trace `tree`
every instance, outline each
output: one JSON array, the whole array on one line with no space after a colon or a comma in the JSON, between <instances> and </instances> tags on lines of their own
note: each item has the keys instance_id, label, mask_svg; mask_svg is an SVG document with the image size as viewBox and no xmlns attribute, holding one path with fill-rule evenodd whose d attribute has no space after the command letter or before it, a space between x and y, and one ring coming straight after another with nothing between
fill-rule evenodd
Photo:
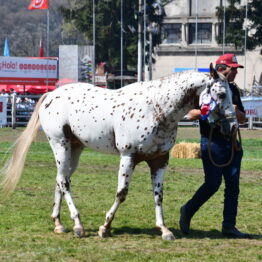
<instances>
[{"instance_id":1,"label":"tree","mask_svg":"<svg viewBox=\"0 0 262 262\"><path fill-rule=\"evenodd\" d=\"M248 29L251 34L252 35L248 37L247 45L247 48L252 50L253 49L257 46L261 46L262 42L262 1L260 0L253 0L252 2L248 4L248 18L251 22Z\"/></svg>"},{"instance_id":2,"label":"tree","mask_svg":"<svg viewBox=\"0 0 262 262\"><path fill-rule=\"evenodd\" d=\"M121 0L106 0L100 1L96 0L96 26L95 24L96 32L96 61L98 62L105 61L110 66L112 70L120 68L120 35L121 25L120 18L121 12L120 8ZM123 1L124 19L123 23L124 43L124 50L123 54L124 68L130 70L135 69L137 64L137 20L139 15L144 15L138 13L138 1L128 0ZM93 33L92 24L93 15L92 14L92 7L93 9L92 1L87 1L81 0L72 4L70 8L61 7L61 13L67 23L73 24L77 29L85 35L87 39L91 42ZM159 25L161 23L163 16L162 17L154 13L154 9L151 9L148 17ZM160 34L154 37L154 45L158 44L160 41ZM157 1L148 0L147 1L148 6L150 6Z\"/></svg>"},{"instance_id":3,"label":"tree","mask_svg":"<svg viewBox=\"0 0 262 262\"><path fill-rule=\"evenodd\" d=\"M27 10L30 0L23 1L9 0L2 5L0 9L1 22L0 43L0 55L3 54L4 39L7 37L9 41L9 48L12 56L38 56L39 44L41 37L46 49L46 10ZM62 43L63 39L61 37L61 24L62 20L57 8L67 0L53 0L49 1L50 23L50 56L58 56L58 45Z\"/></svg>"},{"instance_id":4,"label":"tree","mask_svg":"<svg viewBox=\"0 0 262 262\"><path fill-rule=\"evenodd\" d=\"M248 18L249 22L245 23L246 11L246 6L240 6L241 0L230 0L228 5L226 9L225 18L225 29L226 27L225 42L227 44L233 44L237 50L244 47L245 41L244 37L245 35L245 24L247 25L247 29L249 33L247 37L247 49L252 50L261 45L262 41L262 18L261 14L262 10L262 0L252 0L248 5ZM217 9L217 15L220 22L220 32L219 36L217 40L221 44L223 41L222 31L224 19L224 8L221 0L221 5Z\"/></svg>"}]
</instances>

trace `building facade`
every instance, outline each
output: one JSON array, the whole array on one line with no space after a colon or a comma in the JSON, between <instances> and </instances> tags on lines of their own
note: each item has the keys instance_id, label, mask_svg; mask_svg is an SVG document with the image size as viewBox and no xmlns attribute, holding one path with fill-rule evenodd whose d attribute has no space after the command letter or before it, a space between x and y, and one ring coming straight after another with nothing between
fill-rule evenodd
<instances>
[{"instance_id":1,"label":"building facade","mask_svg":"<svg viewBox=\"0 0 262 262\"><path fill-rule=\"evenodd\" d=\"M237 85L242 88L250 91L254 83L262 84L262 57L259 50L251 51L247 51L245 56L244 50L235 50L234 46L224 45L219 45L216 40L219 35L223 34L223 28L216 15L217 7L223 6L224 0L214 0L210 1L200 0L174 0L165 6L166 16L163 23L162 32L162 42L157 48L156 62L153 68L153 78L155 79L188 68L199 68L204 71L208 69L210 62L214 64L217 58L224 53L235 53L240 64L246 65L245 69L239 69L239 73L236 78Z\"/></svg>"}]
</instances>

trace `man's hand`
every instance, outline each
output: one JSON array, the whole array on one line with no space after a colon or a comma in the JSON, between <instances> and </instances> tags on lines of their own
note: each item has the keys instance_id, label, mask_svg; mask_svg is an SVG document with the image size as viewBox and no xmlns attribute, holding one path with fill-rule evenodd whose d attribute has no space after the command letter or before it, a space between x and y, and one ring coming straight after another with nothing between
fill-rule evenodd
<instances>
[{"instance_id":1,"label":"man's hand","mask_svg":"<svg viewBox=\"0 0 262 262\"><path fill-rule=\"evenodd\" d=\"M245 113L244 113L238 109L237 105L233 104L234 109L236 113L236 117L238 121L240 124L244 124L246 122L246 118Z\"/></svg>"},{"instance_id":2,"label":"man's hand","mask_svg":"<svg viewBox=\"0 0 262 262\"><path fill-rule=\"evenodd\" d=\"M186 119L191 120L199 120L201 115L201 111L198 109L192 109L194 110L190 110L186 116Z\"/></svg>"}]
</instances>

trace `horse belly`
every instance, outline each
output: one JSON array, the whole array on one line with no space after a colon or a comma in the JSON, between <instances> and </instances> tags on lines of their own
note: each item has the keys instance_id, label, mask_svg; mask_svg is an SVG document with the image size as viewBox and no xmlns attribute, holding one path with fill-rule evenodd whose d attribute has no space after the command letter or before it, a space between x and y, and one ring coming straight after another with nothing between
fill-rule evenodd
<instances>
[{"instance_id":1,"label":"horse belly","mask_svg":"<svg viewBox=\"0 0 262 262\"><path fill-rule=\"evenodd\" d=\"M108 118L107 119L101 114L97 114L94 120L94 116L92 115L83 114L81 117L70 117L69 122L72 132L83 144L85 146L100 152L108 153L112 153L116 154L118 151L115 145L115 138L114 134L113 129ZM81 119L81 121L77 120Z\"/></svg>"}]
</instances>

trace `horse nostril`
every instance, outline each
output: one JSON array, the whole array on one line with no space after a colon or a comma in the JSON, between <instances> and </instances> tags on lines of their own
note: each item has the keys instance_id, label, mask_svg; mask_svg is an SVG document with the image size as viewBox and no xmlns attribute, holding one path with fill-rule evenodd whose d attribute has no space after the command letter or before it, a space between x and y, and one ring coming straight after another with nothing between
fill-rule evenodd
<instances>
[{"instance_id":1,"label":"horse nostril","mask_svg":"<svg viewBox=\"0 0 262 262\"><path fill-rule=\"evenodd\" d=\"M225 93L221 93L217 95L219 96L218 97L221 99L225 99L226 95Z\"/></svg>"}]
</instances>

